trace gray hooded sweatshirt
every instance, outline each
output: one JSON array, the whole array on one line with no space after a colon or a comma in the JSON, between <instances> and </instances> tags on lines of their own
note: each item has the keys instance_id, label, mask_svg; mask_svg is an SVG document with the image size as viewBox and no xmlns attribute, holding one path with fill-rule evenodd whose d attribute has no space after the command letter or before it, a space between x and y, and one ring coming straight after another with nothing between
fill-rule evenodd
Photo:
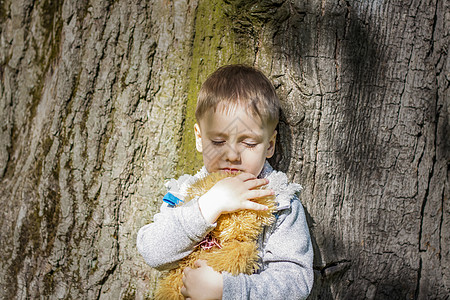
<instances>
[{"instance_id":1,"label":"gray hooded sweatshirt","mask_svg":"<svg viewBox=\"0 0 450 300\"><path fill-rule=\"evenodd\" d=\"M300 185L288 182L286 174L276 171L266 162L259 178L266 178L270 181L267 187L274 190L278 206L276 214L276 222L272 225L265 228L258 240L260 261L261 268L253 275L240 274L235 276L223 271L223 300L250 299L306 299L310 292L313 284L313 250L303 207L296 195L301 189ZM166 270L176 267L179 260L190 254L193 250L217 224L210 224L203 218L196 198L184 205L175 207L166 203L162 204L160 213L155 215L153 223L144 226L139 230L137 238L137 248L146 261L150 266L159 270ZM185 197L187 188L199 178L208 173L204 167L195 176L183 175L177 180L173 179L166 184L169 192L181 200Z\"/></svg>"}]
</instances>

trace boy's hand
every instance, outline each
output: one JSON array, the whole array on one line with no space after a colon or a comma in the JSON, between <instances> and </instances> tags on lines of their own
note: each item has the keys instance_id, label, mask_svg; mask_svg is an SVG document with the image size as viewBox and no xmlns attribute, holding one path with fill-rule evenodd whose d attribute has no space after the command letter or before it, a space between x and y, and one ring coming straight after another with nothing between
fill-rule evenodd
<instances>
[{"instance_id":1,"label":"boy's hand","mask_svg":"<svg viewBox=\"0 0 450 300\"><path fill-rule=\"evenodd\" d=\"M204 299L207 300L214 300L222 298L223 285L223 281L222 274L214 270L212 267L208 266L206 260L197 260L194 265L198 268L192 269L188 267L184 269L182 281L183 281L183 287L181 288L181 292L185 299L200 300Z\"/></svg>"},{"instance_id":2,"label":"boy's hand","mask_svg":"<svg viewBox=\"0 0 450 300\"><path fill-rule=\"evenodd\" d=\"M268 183L268 179L257 179L253 174L247 173L242 173L234 177L229 177L221 180L214 185L209 191L199 198L199 206L204 218L212 225L222 213L228 213L243 209L260 210L265 210L267 207L249 200L252 199L272 195L275 193L269 189L255 189Z\"/></svg>"}]
</instances>

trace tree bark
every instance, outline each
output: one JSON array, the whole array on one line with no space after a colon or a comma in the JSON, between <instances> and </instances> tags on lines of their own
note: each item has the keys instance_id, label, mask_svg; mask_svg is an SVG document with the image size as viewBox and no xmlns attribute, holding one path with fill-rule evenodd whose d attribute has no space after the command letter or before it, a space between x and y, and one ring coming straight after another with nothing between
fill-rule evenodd
<instances>
[{"instance_id":1,"label":"tree bark","mask_svg":"<svg viewBox=\"0 0 450 300\"><path fill-rule=\"evenodd\" d=\"M196 154L193 138L194 111L197 91L207 75L219 66L228 63L244 63L258 66L274 83L283 104L276 155L270 162L304 187L301 198L306 210L315 249L315 283L310 299L443 299L450 293L449 144L449 65L448 54L450 5L447 0L413 1L325 1L275 0L255 1L223 0L201 1L177 0L141 1L135 0L101 1L4 0L0 4L0 174L0 248L0 297L7 299L62 298L151 299L159 273L144 264L135 247L137 229L151 221L160 204L166 179L188 172L192 173L201 166L201 156Z\"/></svg>"}]
</instances>

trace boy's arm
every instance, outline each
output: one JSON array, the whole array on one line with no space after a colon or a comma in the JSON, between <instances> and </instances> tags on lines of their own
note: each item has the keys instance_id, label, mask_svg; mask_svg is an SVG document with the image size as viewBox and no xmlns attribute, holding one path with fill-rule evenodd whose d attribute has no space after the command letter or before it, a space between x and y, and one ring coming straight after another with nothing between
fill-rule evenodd
<instances>
[{"instance_id":1,"label":"boy's arm","mask_svg":"<svg viewBox=\"0 0 450 300\"><path fill-rule=\"evenodd\" d=\"M232 299L305 299L309 294L311 290L313 282L313 272L312 267L313 255L313 251L308 228L302 205L296 197L292 202L291 211L284 220L280 219L281 222L268 239L263 250L263 263L266 269L259 274L247 275L241 274L237 276L233 276L227 273L223 272L223 300ZM279 218L284 217L282 213Z\"/></svg>"},{"instance_id":2,"label":"boy's arm","mask_svg":"<svg viewBox=\"0 0 450 300\"><path fill-rule=\"evenodd\" d=\"M267 179L257 179L254 175L243 173L233 177L224 179L215 184L208 192L198 199L194 199L180 207L170 208L165 204L161 207L161 212L154 217L154 222L143 227L139 230L137 238L137 246L138 250L150 266L160 270L173 268L175 263L192 252L193 248L215 227L216 220L220 214L241 209L266 209L265 206L249 201L250 199L273 194L273 190L254 190L254 188L267 184Z\"/></svg>"},{"instance_id":3,"label":"boy's arm","mask_svg":"<svg viewBox=\"0 0 450 300\"><path fill-rule=\"evenodd\" d=\"M167 269L177 266L173 264L191 253L193 249L215 225L209 223L205 220L200 212L197 199L194 199L182 206L173 208L164 203L161 207L161 212L155 215L153 223L143 226L139 231L137 237L137 246L138 250L145 260L150 266L159 270Z\"/></svg>"}]
</instances>

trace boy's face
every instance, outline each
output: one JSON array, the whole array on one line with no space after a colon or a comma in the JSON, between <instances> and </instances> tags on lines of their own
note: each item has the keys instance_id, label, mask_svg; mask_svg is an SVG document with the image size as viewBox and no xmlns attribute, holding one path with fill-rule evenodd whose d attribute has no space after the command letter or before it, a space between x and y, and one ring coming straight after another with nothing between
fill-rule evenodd
<instances>
[{"instance_id":1,"label":"boy's face","mask_svg":"<svg viewBox=\"0 0 450 300\"><path fill-rule=\"evenodd\" d=\"M195 124L196 146L197 150L203 154L203 158L204 164L208 172L215 172L220 171L235 172L240 171L249 173L258 176L262 169L266 158L270 158L274 152L276 136L276 132L259 118L246 111L243 107L237 106L232 109L224 110L220 103L215 112L212 109L199 120L199 124Z\"/></svg>"}]
</instances>

